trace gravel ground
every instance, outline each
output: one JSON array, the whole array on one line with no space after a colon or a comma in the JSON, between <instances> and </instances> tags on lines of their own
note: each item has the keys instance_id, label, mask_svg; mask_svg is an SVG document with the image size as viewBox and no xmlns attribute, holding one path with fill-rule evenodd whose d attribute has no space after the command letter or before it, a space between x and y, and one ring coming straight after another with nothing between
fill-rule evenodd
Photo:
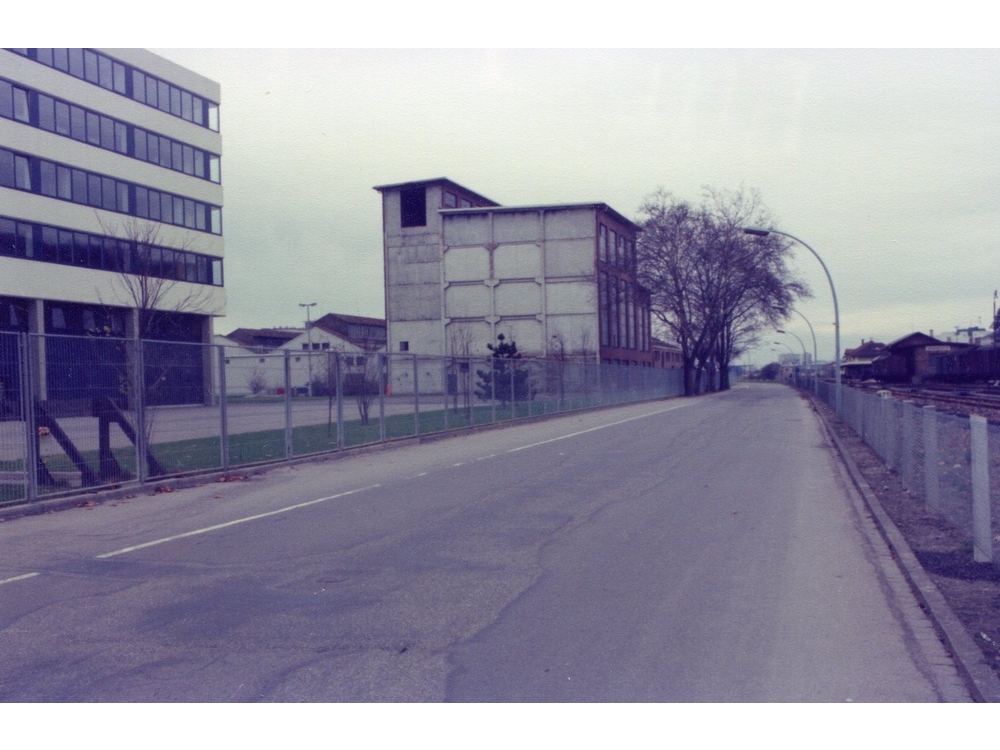
<instances>
[{"instance_id":1,"label":"gravel ground","mask_svg":"<svg viewBox=\"0 0 1000 750\"><path fill-rule=\"evenodd\" d=\"M989 563L977 563L973 561L971 540L941 517L929 510L917 495L904 489L897 473L889 470L873 450L863 443L850 427L836 419L833 411L825 403L813 402L834 430L887 513L903 535L922 566L982 652L987 662L1000 677L1000 569Z\"/></svg>"}]
</instances>

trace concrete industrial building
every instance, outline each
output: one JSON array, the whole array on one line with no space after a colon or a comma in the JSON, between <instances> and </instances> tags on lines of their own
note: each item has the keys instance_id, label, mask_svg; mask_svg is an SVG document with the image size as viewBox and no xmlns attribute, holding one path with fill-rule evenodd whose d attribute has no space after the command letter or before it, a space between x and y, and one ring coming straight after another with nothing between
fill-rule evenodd
<instances>
[{"instance_id":1,"label":"concrete industrial building","mask_svg":"<svg viewBox=\"0 0 1000 750\"><path fill-rule=\"evenodd\" d=\"M99 331L126 338L212 343L212 318L224 314L221 160L220 85L143 49L8 48L0 50L0 331L87 336ZM38 399L52 398L53 384L71 380L83 389L88 369L75 366L72 379L58 370L62 363L41 355L34 391ZM153 279L158 293L145 305L125 281L127 273ZM186 382L187 395L175 397L197 402L211 381L207 368L196 383ZM8 386L17 384L17 370L1 374ZM157 311L142 320L143 307Z\"/></svg>"},{"instance_id":2,"label":"concrete industrial building","mask_svg":"<svg viewBox=\"0 0 1000 750\"><path fill-rule=\"evenodd\" d=\"M440 178L376 187L383 199L383 232L388 351L451 356L489 356L486 346L503 333L526 356L650 367L653 363L649 293L637 282L635 245L638 226L604 203L505 207L448 179Z\"/></svg>"}]
</instances>

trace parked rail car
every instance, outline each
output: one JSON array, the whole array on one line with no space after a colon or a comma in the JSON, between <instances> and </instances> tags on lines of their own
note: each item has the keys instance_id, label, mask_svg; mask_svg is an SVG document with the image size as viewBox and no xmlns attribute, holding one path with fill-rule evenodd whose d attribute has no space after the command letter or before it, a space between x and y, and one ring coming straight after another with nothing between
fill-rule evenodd
<instances>
[{"instance_id":1,"label":"parked rail car","mask_svg":"<svg viewBox=\"0 0 1000 750\"><path fill-rule=\"evenodd\" d=\"M955 383L985 383L1000 380L1000 348L976 346L959 352L936 355L934 359L934 379L940 382Z\"/></svg>"}]
</instances>

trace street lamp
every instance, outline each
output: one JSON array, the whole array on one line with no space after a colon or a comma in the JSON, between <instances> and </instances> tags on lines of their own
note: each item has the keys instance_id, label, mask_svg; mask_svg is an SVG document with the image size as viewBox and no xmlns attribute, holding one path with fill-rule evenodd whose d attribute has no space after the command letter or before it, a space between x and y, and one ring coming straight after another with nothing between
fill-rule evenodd
<instances>
[{"instance_id":1,"label":"street lamp","mask_svg":"<svg viewBox=\"0 0 1000 750\"><path fill-rule=\"evenodd\" d=\"M803 372L806 372L805 368L806 366L807 355L805 347L800 337L793 333L780 329L776 329L776 333L787 335L791 335L795 337L799 342L802 349L802 362ZM798 384L798 378L796 375L796 384Z\"/></svg>"},{"instance_id":2,"label":"street lamp","mask_svg":"<svg viewBox=\"0 0 1000 750\"><path fill-rule=\"evenodd\" d=\"M299 307L304 307L307 315L306 327L307 339L307 360L308 382L308 396L313 397L313 383L311 363L312 342L311 339L311 329L310 308L318 304L314 302L312 303L299 303Z\"/></svg>"},{"instance_id":3,"label":"street lamp","mask_svg":"<svg viewBox=\"0 0 1000 750\"><path fill-rule=\"evenodd\" d=\"M818 352L815 334L810 322L806 316L798 310L793 308L793 312L795 312L807 323L812 337L814 352L812 372L813 372L813 392L818 394L818 381L816 377L816 372L818 364ZM786 311L785 306L779 305L772 305L772 308L782 312Z\"/></svg>"},{"instance_id":4,"label":"street lamp","mask_svg":"<svg viewBox=\"0 0 1000 750\"><path fill-rule=\"evenodd\" d=\"M776 329L776 333L786 335L791 335L796 338L799 342L802 349L803 357L803 364L806 364L807 356L808 356L802 339L792 332L781 329Z\"/></svg>"},{"instance_id":5,"label":"street lamp","mask_svg":"<svg viewBox=\"0 0 1000 750\"><path fill-rule=\"evenodd\" d=\"M812 253L821 265L829 283L833 299L835 316L835 383L836 387L835 400L835 406L837 414L841 413L842 394L841 389L841 362L840 339L839 310L834 284L825 263L816 251L804 241L793 235L779 230L755 228L742 228L745 234L761 237L766 237L771 234L781 235L789 238L800 244Z\"/></svg>"}]
</instances>

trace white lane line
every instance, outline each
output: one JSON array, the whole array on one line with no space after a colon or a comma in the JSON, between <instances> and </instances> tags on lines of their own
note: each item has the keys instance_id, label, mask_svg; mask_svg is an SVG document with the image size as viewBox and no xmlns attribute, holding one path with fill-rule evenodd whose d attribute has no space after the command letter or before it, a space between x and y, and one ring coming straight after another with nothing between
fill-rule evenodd
<instances>
[{"instance_id":1,"label":"white lane line","mask_svg":"<svg viewBox=\"0 0 1000 750\"><path fill-rule=\"evenodd\" d=\"M586 429L527 445L507 450L507 454L532 448L546 444L570 438L637 420L675 410L694 403L693 401L686 401L686 402L672 406L668 408L659 410Z\"/></svg>"},{"instance_id":2,"label":"white lane line","mask_svg":"<svg viewBox=\"0 0 1000 750\"><path fill-rule=\"evenodd\" d=\"M0 585L6 584L21 580L29 579L41 575L37 572L33 572L31 573L25 574L17 576L2 580L0 580Z\"/></svg>"},{"instance_id":3,"label":"white lane line","mask_svg":"<svg viewBox=\"0 0 1000 750\"><path fill-rule=\"evenodd\" d=\"M132 546L96 556L96 559L104 559L177 540L184 538L207 533L240 524L288 512L331 500L340 498L382 486L379 483L369 486L344 492L334 495L300 503L272 511L242 518L227 522Z\"/></svg>"}]
</instances>

